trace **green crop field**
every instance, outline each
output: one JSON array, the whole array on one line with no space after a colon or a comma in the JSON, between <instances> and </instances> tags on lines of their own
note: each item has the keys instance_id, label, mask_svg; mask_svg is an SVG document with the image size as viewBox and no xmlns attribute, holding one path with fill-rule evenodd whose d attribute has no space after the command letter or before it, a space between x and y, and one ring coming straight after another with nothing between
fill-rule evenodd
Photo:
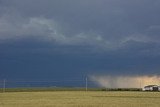
<instances>
[{"instance_id":1,"label":"green crop field","mask_svg":"<svg viewBox=\"0 0 160 107\"><path fill-rule=\"evenodd\" d=\"M89 92L81 91L53 91L49 92L45 91L46 92L12 92L0 93L0 107L160 107L160 92L142 92L122 91L87 91Z\"/></svg>"}]
</instances>

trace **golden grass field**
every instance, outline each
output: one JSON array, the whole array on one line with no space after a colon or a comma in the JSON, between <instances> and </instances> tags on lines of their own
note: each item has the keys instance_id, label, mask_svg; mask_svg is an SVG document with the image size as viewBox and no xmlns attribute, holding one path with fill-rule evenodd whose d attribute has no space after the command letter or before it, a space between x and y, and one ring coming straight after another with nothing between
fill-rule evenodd
<instances>
[{"instance_id":1,"label":"golden grass field","mask_svg":"<svg viewBox=\"0 0 160 107\"><path fill-rule=\"evenodd\" d=\"M112 91L87 91L89 92L81 91L54 91L52 92L12 92L0 93L0 107L160 107L160 92L133 92L129 91L124 92Z\"/></svg>"}]
</instances>

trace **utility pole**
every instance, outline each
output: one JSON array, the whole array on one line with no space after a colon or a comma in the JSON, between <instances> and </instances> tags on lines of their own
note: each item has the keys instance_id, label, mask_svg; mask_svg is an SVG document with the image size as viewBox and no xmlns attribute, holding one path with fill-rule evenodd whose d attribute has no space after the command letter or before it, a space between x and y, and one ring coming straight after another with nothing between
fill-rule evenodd
<instances>
[{"instance_id":1,"label":"utility pole","mask_svg":"<svg viewBox=\"0 0 160 107\"><path fill-rule=\"evenodd\" d=\"M86 91L88 91L88 78L86 76Z\"/></svg>"},{"instance_id":2,"label":"utility pole","mask_svg":"<svg viewBox=\"0 0 160 107\"><path fill-rule=\"evenodd\" d=\"M140 79L140 87L142 90L142 79Z\"/></svg>"},{"instance_id":3,"label":"utility pole","mask_svg":"<svg viewBox=\"0 0 160 107\"><path fill-rule=\"evenodd\" d=\"M3 83L3 93L5 93L6 84L6 80L4 78Z\"/></svg>"}]
</instances>

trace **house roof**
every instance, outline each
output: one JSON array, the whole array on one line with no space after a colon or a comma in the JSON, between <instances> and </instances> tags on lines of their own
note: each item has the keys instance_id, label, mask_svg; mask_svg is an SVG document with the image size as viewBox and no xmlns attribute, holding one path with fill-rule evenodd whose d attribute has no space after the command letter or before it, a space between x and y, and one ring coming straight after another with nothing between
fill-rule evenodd
<instances>
[{"instance_id":1,"label":"house roof","mask_svg":"<svg viewBox=\"0 0 160 107\"><path fill-rule=\"evenodd\" d=\"M149 86L145 86L144 88L151 87L158 87L158 85L147 85Z\"/></svg>"}]
</instances>

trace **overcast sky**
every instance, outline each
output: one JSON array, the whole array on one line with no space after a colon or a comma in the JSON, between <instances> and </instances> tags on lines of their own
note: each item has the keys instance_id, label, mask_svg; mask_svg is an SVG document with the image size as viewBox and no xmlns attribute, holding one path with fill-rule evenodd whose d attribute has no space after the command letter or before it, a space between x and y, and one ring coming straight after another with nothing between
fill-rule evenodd
<instances>
[{"instance_id":1,"label":"overcast sky","mask_svg":"<svg viewBox=\"0 0 160 107\"><path fill-rule=\"evenodd\" d=\"M11 79L49 79L49 80L53 79L68 78L72 79L77 78L83 78L84 76L95 75L160 75L160 13L160 0L0 0L0 79L4 78Z\"/></svg>"}]
</instances>

